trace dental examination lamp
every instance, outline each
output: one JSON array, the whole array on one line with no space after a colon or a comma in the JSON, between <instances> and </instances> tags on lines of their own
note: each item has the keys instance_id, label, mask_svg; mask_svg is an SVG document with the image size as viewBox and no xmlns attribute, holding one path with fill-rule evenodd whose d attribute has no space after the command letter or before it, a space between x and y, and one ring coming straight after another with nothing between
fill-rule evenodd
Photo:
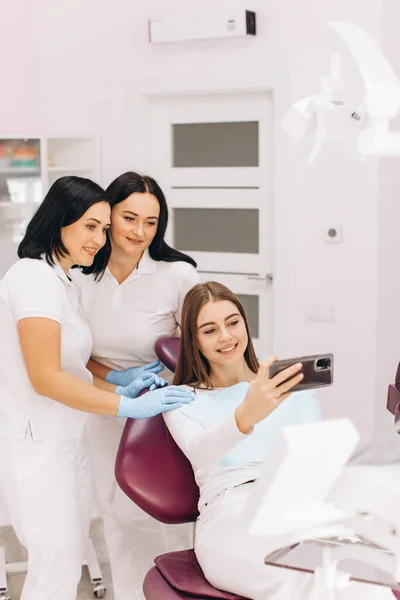
<instances>
[{"instance_id":1,"label":"dental examination lamp","mask_svg":"<svg viewBox=\"0 0 400 600\"><path fill-rule=\"evenodd\" d=\"M276 443L263 465L243 515L244 522L250 534L260 536L265 540L265 564L313 574L306 589L287 589L277 594L276 600L324 600L336 598L335 593L344 590L346 599L362 600L359 586L354 589L354 582L364 583L366 591L373 592L372 599L391 598L391 589L400 589L400 454L399 439L395 432L355 453L360 438L350 420L339 419L281 429Z\"/></svg>"},{"instance_id":2,"label":"dental examination lamp","mask_svg":"<svg viewBox=\"0 0 400 600\"><path fill-rule=\"evenodd\" d=\"M376 42L364 31L356 25L350 23L332 22L326 24L332 47L343 44L358 68L365 88L365 98L360 106L346 103L343 97L345 86L342 77L342 56L336 49L331 53L330 64L331 71L329 77L321 77L321 92L305 98L295 103L288 111L282 122L283 129L297 141L311 134L316 137L308 162L314 161L325 142L338 141L356 142L358 151L364 156L400 156L400 132L389 132L389 123L398 113L400 106L400 81Z\"/></svg>"}]
</instances>

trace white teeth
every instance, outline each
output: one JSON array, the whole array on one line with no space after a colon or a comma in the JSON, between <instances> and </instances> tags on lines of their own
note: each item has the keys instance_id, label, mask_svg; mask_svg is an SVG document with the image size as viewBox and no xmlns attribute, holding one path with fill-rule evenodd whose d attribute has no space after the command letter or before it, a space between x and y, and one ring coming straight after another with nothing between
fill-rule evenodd
<instances>
[{"instance_id":1,"label":"white teeth","mask_svg":"<svg viewBox=\"0 0 400 600\"><path fill-rule=\"evenodd\" d=\"M232 351L235 347L236 346L232 346L232 347L221 349L220 352L228 352Z\"/></svg>"}]
</instances>

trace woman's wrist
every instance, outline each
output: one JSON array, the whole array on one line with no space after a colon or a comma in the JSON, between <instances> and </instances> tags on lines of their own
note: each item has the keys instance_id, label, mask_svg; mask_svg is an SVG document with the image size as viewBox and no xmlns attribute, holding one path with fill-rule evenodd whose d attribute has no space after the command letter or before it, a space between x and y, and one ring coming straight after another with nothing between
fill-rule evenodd
<instances>
[{"instance_id":1,"label":"woman's wrist","mask_svg":"<svg viewBox=\"0 0 400 600\"><path fill-rule=\"evenodd\" d=\"M98 388L112 393L116 393L116 390L117 386L106 381L94 375L93 378L93 384Z\"/></svg>"},{"instance_id":2,"label":"woman's wrist","mask_svg":"<svg viewBox=\"0 0 400 600\"><path fill-rule=\"evenodd\" d=\"M249 418L248 412L243 404L236 408L235 412L235 416L236 424L240 432L244 434L247 434L251 432L255 424L251 418Z\"/></svg>"}]
</instances>

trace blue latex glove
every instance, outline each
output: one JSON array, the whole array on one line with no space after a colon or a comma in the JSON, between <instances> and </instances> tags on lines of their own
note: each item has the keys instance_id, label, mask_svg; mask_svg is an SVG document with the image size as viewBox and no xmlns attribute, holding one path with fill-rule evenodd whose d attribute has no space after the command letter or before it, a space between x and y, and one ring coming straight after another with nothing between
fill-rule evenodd
<instances>
[{"instance_id":1,"label":"blue latex glove","mask_svg":"<svg viewBox=\"0 0 400 600\"><path fill-rule=\"evenodd\" d=\"M194 393L176 386L167 386L167 387L148 392L137 398L132 399L122 395L117 415L118 417L129 418L135 418L139 419L152 417L164 412L180 408L183 404L187 404L193 401L195 397Z\"/></svg>"},{"instance_id":2,"label":"blue latex glove","mask_svg":"<svg viewBox=\"0 0 400 600\"><path fill-rule=\"evenodd\" d=\"M115 391L117 394L131 398L136 398L141 391L147 388L151 390L168 385L168 382L164 379L153 373L148 373L144 372L126 386L118 386Z\"/></svg>"},{"instance_id":3,"label":"blue latex glove","mask_svg":"<svg viewBox=\"0 0 400 600\"><path fill-rule=\"evenodd\" d=\"M164 369L164 367L160 361L158 360L146 365L141 367L132 367L121 371L111 370L107 375L105 379L108 382L118 386L127 386L135 379L140 375L144 373L158 373Z\"/></svg>"}]
</instances>

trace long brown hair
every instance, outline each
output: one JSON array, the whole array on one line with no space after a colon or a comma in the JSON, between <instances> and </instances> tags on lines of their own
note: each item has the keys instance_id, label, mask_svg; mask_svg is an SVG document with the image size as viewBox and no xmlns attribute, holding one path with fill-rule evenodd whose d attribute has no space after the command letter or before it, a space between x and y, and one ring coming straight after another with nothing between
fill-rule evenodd
<instances>
[{"instance_id":1,"label":"long brown hair","mask_svg":"<svg viewBox=\"0 0 400 600\"><path fill-rule=\"evenodd\" d=\"M208 389L213 387L210 378L210 367L209 363L200 350L198 339L197 321L200 310L206 303L224 300L232 302L237 308L244 321L248 338L248 344L244 354L247 365L256 374L259 366L250 334L248 322L244 309L239 299L229 288L218 282L209 281L197 284L186 294L182 309L181 328L181 342L179 356L172 385L190 385L194 387L204 387Z\"/></svg>"}]
</instances>

